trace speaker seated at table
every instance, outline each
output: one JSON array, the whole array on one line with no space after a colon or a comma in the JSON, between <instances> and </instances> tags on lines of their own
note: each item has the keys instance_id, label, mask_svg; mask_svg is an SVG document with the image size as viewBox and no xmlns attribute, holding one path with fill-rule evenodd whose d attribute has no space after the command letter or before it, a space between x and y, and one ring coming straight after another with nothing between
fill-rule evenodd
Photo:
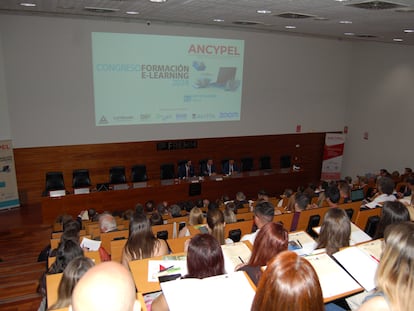
<instances>
[{"instance_id":1,"label":"speaker seated at table","mask_svg":"<svg viewBox=\"0 0 414 311\"><path fill-rule=\"evenodd\" d=\"M183 178L190 178L195 176L194 168L191 160L182 160L177 163L178 169L178 178L182 179Z\"/></svg>"},{"instance_id":2,"label":"speaker seated at table","mask_svg":"<svg viewBox=\"0 0 414 311\"><path fill-rule=\"evenodd\" d=\"M64 182L63 173L58 171L59 172L47 172L45 178L46 179L45 186L45 190L43 194L45 196L49 195L52 196L60 196L65 195L65 187Z\"/></svg>"},{"instance_id":3,"label":"speaker seated at table","mask_svg":"<svg viewBox=\"0 0 414 311\"><path fill-rule=\"evenodd\" d=\"M89 190L91 186L91 182L88 169L75 169L72 174L73 178L72 179L72 186L74 189L75 194L84 193L89 193Z\"/></svg>"},{"instance_id":4,"label":"speaker seated at table","mask_svg":"<svg viewBox=\"0 0 414 311\"><path fill-rule=\"evenodd\" d=\"M126 180L125 167L123 166L115 166L110 168L110 176L109 183L113 185L113 189L116 190L127 189L128 185L126 184Z\"/></svg>"}]
</instances>

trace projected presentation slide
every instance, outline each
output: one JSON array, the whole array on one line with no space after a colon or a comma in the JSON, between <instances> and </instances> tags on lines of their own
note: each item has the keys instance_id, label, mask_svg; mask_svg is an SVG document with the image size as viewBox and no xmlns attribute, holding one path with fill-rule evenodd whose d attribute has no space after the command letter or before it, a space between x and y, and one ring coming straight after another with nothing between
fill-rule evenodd
<instances>
[{"instance_id":1,"label":"projected presentation slide","mask_svg":"<svg viewBox=\"0 0 414 311\"><path fill-rule=\"evenodd\" d=\"M243 68L244 40L238 40L192 37L164 36L110 33L92 33L92 46L95 112L96 126L123 125L221 121L240 120Z\"/></svg>"}]
</instances>

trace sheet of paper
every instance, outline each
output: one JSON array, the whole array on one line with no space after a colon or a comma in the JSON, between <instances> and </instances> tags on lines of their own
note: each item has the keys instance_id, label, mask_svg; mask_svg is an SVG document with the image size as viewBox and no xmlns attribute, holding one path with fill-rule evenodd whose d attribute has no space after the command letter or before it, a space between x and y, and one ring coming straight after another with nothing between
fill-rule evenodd
<instances>
[{"instance_id":1,"label":"sheet of paper","mask_svg":"<svg viewBox=\"0 0 414 311\"><path fill-rule=\"evenodd\" d=\"M361 289L361 286L339 265L330 257L325 253L321 254L307 256L305 257L312 265L316 271L320 282L324 299L328 299L339 295Z\"/></svg>"},{"instance_id":2,"label":"sheet of paper","mask_svg":"<svg viewBox=\"0 0 414 311\"><path fill-rule=\"evenodd\" d=\"M81 245L80 243L81 248L86 248L90 251L98 251L101 245L101 241L92 240L84 237L82 240Z\"/></svg>"},{"instance_id":3,"label":"sheet of paper","mask_svg":"<svg viewBox=\"0 0 414 311\"><path fill-rule=\"evenodd\" d=\"M383 239L379 239L364 243L356 246L365 252L369 255L373 256L374 258L375 259L379 261L381 257L384 245Z\"/></svg>"},{"instance_id":4,"label":"sheet of paper","mask_svg":"<svg viewBox=\"0 0 414 311\"><path fill-rule=\"evenodd\" d=\"M375 284L374 280L376 271L378 266L377 258L373 258L373 257L362 250L358 247L348 247L334 254L333 255L336 260L357 280L360 285L364 287L368 291L375 289Z\"/></svg>"},{"instance_id":5,"label":"sheet of paper","mask_svg":"<svg viewBox=\"0 0 414 311\"><path fill-rule=\"evenodd\" d=\"M254 298L255 291L242 271L230 274L201 279L183 279L166 282L161 283L161 287L167 301L170 311L200 311L225 310L250 311L252 302ZM215 292L212 298L206 298L211 291Z\"/></svg>"},{"instance_id":6,"label":"sheet of paper","mask_svg":"<svg viewBox=\"0 0 414 311\"><path fill-rule=\"evenodd\" d=\"M251 251L247 245L245 243L241 242L237 242L237 243L226 245L222 245L222 249L224 257L225 263L225 268L227 273L231 273L234 272L236 266L243 263L247 263L249 260L251 255Z\"/></svg>"}]
</instances>

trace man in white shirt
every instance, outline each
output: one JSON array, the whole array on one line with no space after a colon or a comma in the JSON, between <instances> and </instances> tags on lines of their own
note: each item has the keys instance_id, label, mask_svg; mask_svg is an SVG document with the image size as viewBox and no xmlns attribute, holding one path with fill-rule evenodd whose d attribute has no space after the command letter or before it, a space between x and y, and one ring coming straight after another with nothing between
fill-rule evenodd
<instances>
[{"instance_id":1,"label":"man in white shirt","mask_svg":"<svg viewBox=\"0 0 414 311\"><path fill-rule=\"evenodd\" d=\"M364 205L369 208L374 208L381 203L388 201L394 201L398 198L393 194L395 184L393 180L391 178L387 177L382 177L378 179L377 183L378 195L370 202Z\"/></svg>"},{"instance_id":2,"label":"man in white shirt","mask_svg":"<svg viewBox=\"0 0 414 311\"><path fill-rule=\"evenodd\" d=\"M249 241L253 245L258 232L264 225L268 223L273 221L274 215L274 205L269 202L264 201L257 204L254 210L254 222L258 229L254 232L249 234L244 235L241 239L241 241Z\"/></svg>"}]
</instances>

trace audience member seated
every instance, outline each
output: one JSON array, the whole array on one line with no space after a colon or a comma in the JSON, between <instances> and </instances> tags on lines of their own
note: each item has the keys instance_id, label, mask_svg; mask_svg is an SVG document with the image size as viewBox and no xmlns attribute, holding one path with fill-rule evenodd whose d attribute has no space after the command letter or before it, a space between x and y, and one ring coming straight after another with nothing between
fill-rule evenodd
<instances>
[{"instance_id":1,"label":"audience member seated","mask_svg":"<svg viewBox=\"0 0 414 311\"><path fill-rule=\"evenodd\" d=\"M162 217L159 212L154 212L151 214L150 221L150 222L152 226L157 225L162 225L164 222Z\"/></svg>"},{"instance_id":2,"label":"audience member seated","mask_svg":"<svg viewBox=\"0 0 414 311\"><path fill-rule=\"evenodd\" d=\"M180 217L182 216L181 211L181 207L179 206L180 205L175 204L171 205L170 210L171 217L175 218L176 217Z\"/></svg>"},{"instance_id":3,"label":"audience member seated","mask_svg":"<svg viewBox=\"0 0 414 311\"><path fill-rule=\"evenodd\" d=\"M269 196L267 192L263 189L259 191L257 195L257 202L267 201L266 202L269 200Z\"/></svg>"},{"instance_id":4,"label":"audience member seated","mask_svg":"<svg viewBox=\"0 0 414 311\"><path fill-rule=\"evenodd\" d=\"M393 224L387 227L384 234L385 245L377 271L375 279L376 283L376 292L366 298L366 302L361 307L359 311L383 310L386 311L405 311L412 310L414 287L414 223L410 222L402 222L404 223Z\"/></svg>"},{"instance_id":5,"label":"audience member seated","mask_svg":"<svg viewBox=\"0 0 414 311\"><path fill-rule=\"evenodd\" d=\"M72 305L70 310L75 311L140 311L141 307L139 303L136 299L136 295L135 284L129 271L124 267L118 263L114 262L106 262L95 266L88 270L75 287L72 297Z\"/></svg>"},{"instance_id":6,"label":"audience member seated","mask_svg":"<svg viewBox=\"0 0 414 311\"><path fill-rule=\"evenodd\" d=\"M340 202L345 203L353 202L352 201L350 197L352 186L350 186L349 182L345 180L343 180L338 182L338 186L340 194Z\"/></svg>"},{"instance_id":7,"label":"audience member seated","mask_svg":"<svg viewBox=\"0 0 414 311\"><path fill-rule=\"evenodd\" d=\"M212 235L206 234L198 234L191 239L189 243L187 255L187 266L188 274L183 278L196 278L200 279L225 274L224 262L224 258L220 244ZM161 294L152 302L152 311L165 311L169 310L168 305L163 294ZM200 293L200 305L205 297L206 293ZM194 309L198 309L196 305Z\"/></svg>"},{"instance_id":8,"label":"audience member seated","mask_svg":"<svg viewBox=\"0 0 414 311\"><path fill-rule=\"evenodd\" d=\"M148 214L152 213L154 211L155 205L154 201L152 200L150 200L145 203L145 212Z\"/></svg>"},{"instance_id":9,"label":"audience member seated","mask_svg":"<svg viewBox=\"0 0 414 311\"><path fill-rule=\"evenodd\" d=\"M179 166L178 169L178 178L182 179L186 178L190 178L195 176L194 167L192 166L192 162L193 161L189 160Z\"/></svg>"},{"instance_id":10,"label":"audience member seated","mask_svg":"<svg viewBox=\"0 0 414 311\"><path fill-rule=\"evenodd\" d=\"M344 209L337 208L333 208L328 210L324 217L324 219L320 231L318 241L316 248L317 249L325 248L328 255L331 255L336 252L343 247L349 246L351 230L351 226L349 218L346 213Z\"/></svg>"},{"instance_id":11,"label":"audience member seated","mask_svg":"<svg viewBox=\"0 0 414 311\"><path fill-rule=\"evenodd\" d=\"M235 173L238 173L239 171L238 165L236 164L234 159L229 159L231 160L226 161L223 166L223 174L227 175L231 175Z\"/></svg>"},{"instance_id":12,"label":"audience member seated","mask_svg":"<svg viewBox=\"0 0 414 311\"><path fill-rule=\"evenodd\" d=\"M227 244L231 244L234 242L230 239L224 237L224 229L225 225L223 212L217 208L216 209L212 209L208 210L207 215L207 220L208 230L211 235L214 236L221 245Z\"/></svg>"},{"instance_id":13,"label":"audience member seated","mask_svg":"<svg viewBox=\"0 0 414 311\"><path fill-rule=\"evenodd\" d=\"M386 201L383 205L380 218L375 235L374 234L374 239L383 238L386 227L394 223L398 223L406 221L410 221L410 215L408 210L404 204L398 201Z\"/></svg>"},{"instance_id":14,"label":"audience member seated","mask_svg":"<svg viewBox=\"0 0 414 311\"><path fill-rule=\"evenodd\" d=\"M193 207L193 208L190 212L189 216L188 217L188 221L186 225L179 231L178 237L182 237L189 236L191 235L189 230L188 227L198 225L203 223L204 219L202 211L199 207Z\"/></svg>"},{"instance_id":15,"label":"audience member seated","mask_svg":"<svg viewBox=\"0 0 414 311\"><path fill-rule=\"evenodd\" d=\"M46 300L45 301L46 293L46 275L51 274L62 273L67 266L74 258L79 257L84 255L82 249L79 244L78 240L69 239L61 243L58 248L56 254L56 259L54 263L50 267L42 276L40 280L39 285L38 291L44 298L41 305L40 309L43 310L42 307L44 308Z\"/></svg>"},{"instance_id":16,"label":"audience member seated","mask_svg":"<svg viewBox=\"0 0 414 311\"><path fill-rule=\"evenodd\" d=\"M69 307L71 303L71 298L73 290L75 286L83 275L91 268L94 266L94 262L90 259L86 257L76 257L67 265L63 272L62 278L59 284L58 291L58 298L56 302L48 309L51 310Z\"/></svg>"},{"instance_id":17,"label":"audience member seated","mask_svg":"<svg viewBox=\"0 0 414 311\"><path fill-rule=\"evenodd\" d=\"M201 169L201 175L206 176L212 176L216 175L216 169L212 159L208 159L205 163L202 164Z\"/></svg>"},{"instance_id":18,"label":"audience member seated","mask_svg":"<svg viewBox=\"0 0 414 311\"><path fill-rule=\"evenodd\" d=\"M148 258L158 256L166 255L169 253L167 244L164 240L158 239L154 236L149 219L144 215L135 215L129 226L129 236L122 253L122 264L128 268L128 263L132 260Z\"/></svg>"},{"instance_id":19,"label":"audience member seated","mask_svg":"<svg viewBox=\"0 0 414 311\"><path fill-rule=\"evenodd\" d=\"M227 224L233 223L237 222L236 214L234 212L234 206L235 206L233 202L232 202L228 204L227 204L223 212L224 218L224 222ZM232 207L233 205L233 209Z\"/></svg>"},{"instance_id":20,"label":"audience member seated","mask_svg":"<svg viewBox=\"0 0 414 311\"><path fill-rule=\"evenodd\" d=\"M291 226L290 231L295 231L297 227L301 211L308 209L308 207L310 203L310 198L305 194L298 192L295 196L294 215L293 217Z\"/></svg>"},{"instance_id":21,"label":"audience member seated","mask_svg":"<svg viewBox=\"0 0 414 311\"><path fill-rule=\"evenodd\" d=\"M277 205L277 207L286 207L288 204L289 199L294 193L292 189L288 188L287 189L286 188L281 196L280 194L280 199Z\"/></svg>"},{"instance_id":22,"label":"audience member seated","mask_svg":"<svg viewBox=\"0 0 414 311\"><path fill-rule=\"evenodd\" d=\"M338 185L330 185L325 191L325 200L327 204L327 206L332 207L338 207L340 199L340 191L337 186Z\"/></svg>"},{"instance_id":23,"label":"audience member seated","mask_svg":"<svg viewBox=\"0 0 414 311\"><path fill-rule=\"evenodd\" d=\"M103 233L111 232L116 231L118 230L115 218L110 214L107 212L105 212L99 216L99 220L100 232ZM109 261L112 259L111 258L107 251L101 246L100 245L99 251L98 249L99 253L102 263L104 261Z\"/></svg>"},{"instance_id":24,"label":"audience member seated","mask_svg":"<svg viewBox=\"0 0 414 311\"><path fill-rule=\"evenodd\" d=\"M259 203L255 206L254 213L254 223L257 227L256 231L252 233L244 235L241 239L241 241L248 241L253 245L258 232L264 225L268 223L273 222L274 216L274 206L269 202L263 201Z\"/></svg>"},{"instance_id":25,"label":"audience member seated","mask_svg":"<svg viewBox=\"0 0 414 311\"><path fill-rule=\"evenodd\" d=\"M317 274L310 263L305 259L290 251L285 251L276 256L268 265L261 278L258 285L251 309L253 311L284 311L289 310L312 311L324 311L323 297L321 288Z\"/></svg>"},{"instance_id":26,"label":"audience member seated","mask_svg":"<svg viewBox=\"0 0 414 311\"><path fill-rule=\"evenodd\" d=\"M284 228L282 223L271 222L264 225L257 235L255 241L250 259L247 263L237 266L236 270L246 271L246 272L255 285L257 286L262 273L261 267L267 265L267 262L280 253L280 252L288 250L288 231Z\"/></svg>"},{"instance_id":27,"label":"audience member seated","mask_svg":"<svg viewBox=\"0 0 414 311\"><path fill-rule=\"evenodd\" d=\"M365 204L366 207L370 208L374 208L378 205L384 202L389 201L395 201L396 199L395 195L393 193L395 184L393 180L389 177L382 177L377 179L377 191L378 191L373 198L371 202Z\"/></svg>"},{"instance_id":28,"label":"audience member seated","mask_svg":"<svg viewBox=\"0 0 414 311\"><path fill-rule=\"evenodd\" d=\"M248 204L248 202L244 193L240 191L236 193L236 197L234 201L233 201L236 205L241 204L241 205L246 204Z\"/></svg>"}]
</instances>

